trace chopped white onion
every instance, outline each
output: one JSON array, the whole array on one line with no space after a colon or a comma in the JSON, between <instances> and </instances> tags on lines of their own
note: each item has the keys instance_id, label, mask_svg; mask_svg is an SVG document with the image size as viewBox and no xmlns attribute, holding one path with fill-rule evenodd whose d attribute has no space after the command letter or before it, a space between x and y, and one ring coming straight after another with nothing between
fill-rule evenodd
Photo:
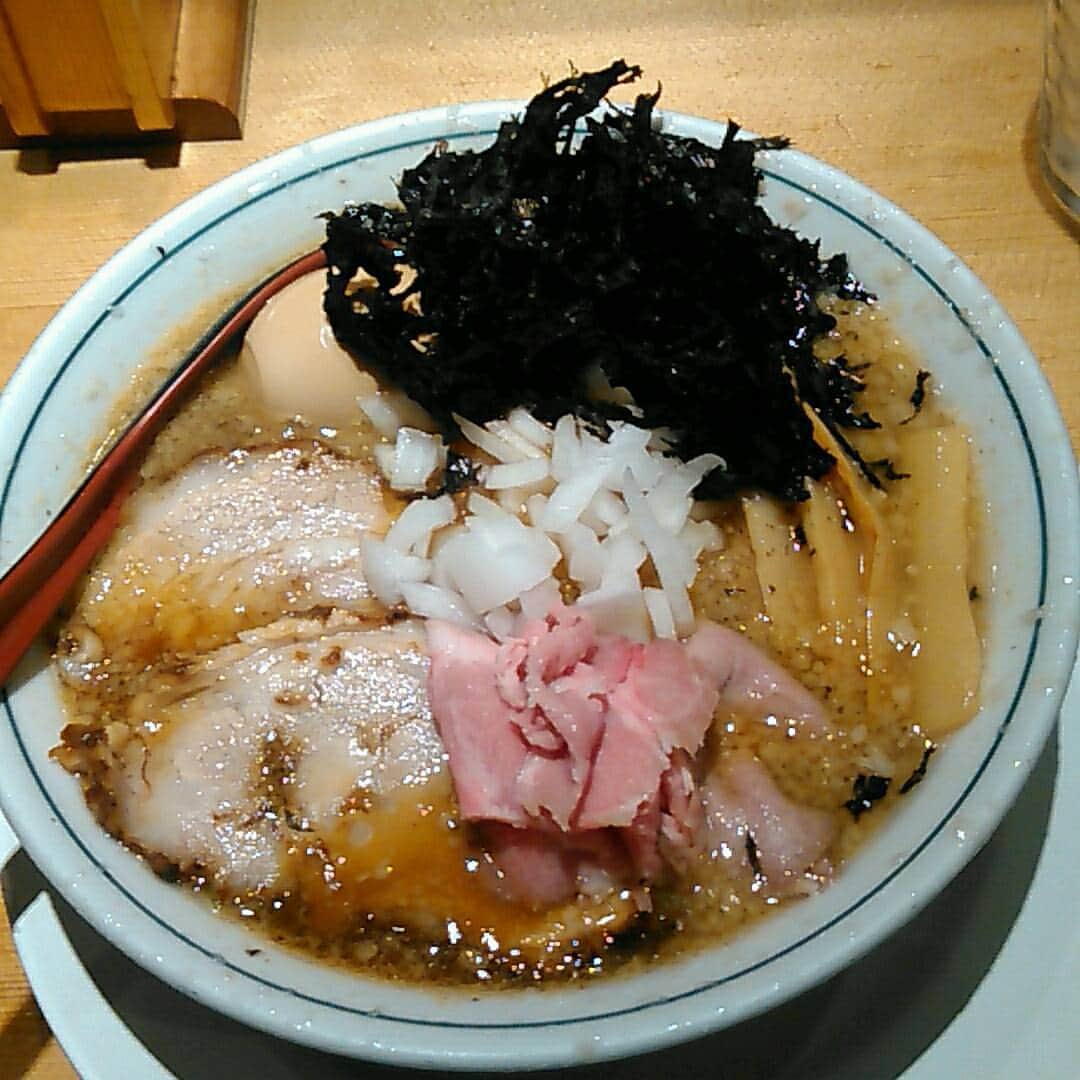
<instances>
[{"instance_id":1,"label":"chopped white onion","mask_svg":"<svg viewBox=\"0 0 1080 1080\"><path fill-rule=\"evenodd\" d=\"M432 568L429 580L434 584L447 589L455 589L454 581L448 571L448 565L444 560L439 558L439 553L442 545L439 545L433 553L431 559ZM448 534L447 540L457 535L457 531L448 529L443 533L444 537Z\"/></svg>"},{"instance_id":2,"label":"chopped white onion","mask_svg":"<svg viewBox=\"0 0 1080 1080\"><path fill-rule=\"evenodd\" d=\"M529 488L510 488L495 492L498 504L503 509L510 513L517 515L521 514L525 505L525 501Z\"/></svg>"},{"instance_id":3,"label":"chopped white onion","mask_svg":"<svg viewBox=\"0 0 1080 1080\"><path fill-rule=\"evenodd\" d=\"M650 454L647 450L650 432L632 425L621 423L611 423L611 433L604 456L607 466L604 485L615 491L621 491L623 474L629 469L642 488L647 490L657 483L664 472L667 464L663 458Z\"/></svg>"},{"instance_id":4,"label":"chopped white onion","mask_svg":"<svg viewBox=\"0 0 1080 1080\"><path fill-rule=\"evenodd\" d=\"M605 584L625 578L636 578L637 572L647 556L647 550L641 542L627 532L607 537L600 545L603 559L603 580Z\"/></svg>"},{"instance_id":5,"label":"chopped white onion","mask_svg":"<svg viewBox=\"0 0 1080 1080\"><path fill-rule=\"evenodd\" d=\"M440 619L476 630L481 629L481 622L475 613L467 605L460 593L432 584L416 581L402 581L401 592L405 603L414 614L424 617Z\"/></svg>"},{"instance_id":6,"label":"chopped white onion","mask_svg":"<svg viewBox=\"0 0 1080 1080\"><path fill-rule=\"evenodd\" d=\"M599 401L606 401L626 407L636 417L642 416L642 410L635 405L633 397L628 388L621 386L613 386L599 364L595 364L585 370L585 390L589 397Z\"/></svg>"},{"instance_id":7,"label":"chopped white onion","mask_svg":"<svg viewBox=\"0 0 1080 1080\"><path fill-rule=\"evenodd\" d=\"M623 422L610 422L606 441L569 414L550 427L519 406L505 418L481 426L455 416L464 436L496 461L480 470L487 496L475 489L469 494L461 523L451 497L414 500L391 527L385 541L364 540L363 563L375 594L388 603L404 601L416 614L453 619L462 625L481 626L501 640L514 633L522 618L544 617L561 596L553 571L561 561L580 592L578 603L591 612L599 627L640 640L687 635L694 627L688 589L696 577L699 554L723 546L721 530L695 510L692 491L711 469L725 467L721 458L707 453L685 463L664 453L669 448L662 434ZM398 421L394 444L375 447L376 457L393 482L417 486L427 482L435 439ZM659 579L661 588L642 588L640 573L648 558Z\"/></svg>"},{"instance_id":8,"label":"chopped white onion","mask_svg":"<svg viewBox=\"0 0 1080 1080\"><path fill-rule=\"evenodd\" d=\"M654 452L663 453L669 452L675 441L675 435L671 428L667 427L660 427L651 430L651 436L649 442L649 449Z\"/></svg>"},{"instance_id":9,"label":"chopped white onion","mask_svg":"<svg viewBox=\"0 0 1080 1080\"><path fill-rule=\"evenodd\" d=\"M550 472L550 460L545 456L517 462L492 465L484 468L481 475L484 487L494 490L508 489L535 484L547 478Z\"/></svg>"},{"instance_id":10,"label":"chopped white onion","mask_svg":"<svg viewBox=\"0 0 1080 1080\"><path fill-rule=\"evenodd\" d=\"M424 491L431 476L445 466L446 450L441 437L403 425L397 432L395 447L394 462L390 477L390 484L393 489L406 492Z\"/></svg>"},{"instance_id":11,"label":"chopped white onion","mask_svg":"<svg viewBox=\"0 0 1080 1080\"><path fill-rule=\"evenodd\" d=\"M548 532L559 533L575 522L589 505L604 480L602 468L594 466L583 470L559 483L549 497L545 509L538 522L538 526Z\"/></svg>"},{"instance_id":12,"label":"chopped white onion","mask_svg":"<svg viewBox=\"0 0 1080 1080\"><path fill-rule=\"evenodd\" d=\"M703 454L666 472L656 486L648 493L647 498L650 508L664 527L673 532L678 532L689 515L693 505L691 494L694 489L709 472L718 467L725 467L724 459L714 454Z\"/></svg>"},{"instance_id":13,"label":"chopped white onion","mask_svg":"<svg viewBox=\"0 0 1080 1080\"><path fill-rule=\"evenodd\" d=\"M482 614L516 599L549 576L561 557L559 550L546 535L515 520L516 531L497 521L473 517L467 521L467 529L455 535L440 547L434 558L472 609Z\"/></svg>"},{"instance_id":14,"label":"chopped white onion","mask_svg":"<svg viewBox=\"0 0 1080 1080\"><path fill-rule=\"evenodd\" d=\"M467 505L469 512L477 518L489 518L493 520L502 521L509 519L516 521L514 518L489 498L473 490L469 495ZM466 525L470 525L467 520Z\"/></svg>"},{"instance_id":15,"label":"chopped white onion","mask_svg":"<svg viewBox=\"0 0 1080 1080\"><path fill-rule=\"evenodd\" d=\"M451 414L467 440L493 457L499 462L506 463L527 460L531 455L511 444L482 427L457 414Z\"/></svg>"},{"instance_id":16,"label":"chopped white onion","mask_svg":"<svg viewBox=\"0 0 1080 1080\"><path fill-rule=\"evenodd\" d=\"M552 446L554 436L552 429L535 418L525 408L517 407L509 413L507 419L509 424L520 436L540 449L546 450Z\"/></svg>"},{"instance_id":17,"label":"chopped white onion","mask_svg":"<svg viewBox=\"0 0 1080 1080\"><path fill-rule=\"evenodd\" d=\"M526 507L528 519L531 525L537 526L546 506L547 501L547 497L539 492L530 496L526 501Z\"/></svg>"},{"instance_id":18,"label":"chopped white onion","mask_svg":"<svg viewBox=\"0 0 1080 1080\"><path fill-rule=\"evenodd\" d=\"M599 629L607 632L624 636L636 641L648 641L650 637L650 626L648 614L640 587L636 588L612 589L602 588L580 596L577 603L588 612Z\"/></svg>"},{"instance_id":19,"label":"chopped white onion","mask_svg":"<svg viewBox=\"0 0 1080 1080\"><path fill-rule=\"evenodd\" d=\"M646 495L646 501L650 511L664 529L673 534L679 533L687 519L692 505L692 499L681 491L682 482L672 474L668 474Z\"/></svg>"},{"instance_id":20,"label":"chopped white onion","mask_svg":"<svg viewBox=\"0 0 1080 1080\"><path fill-rule=\"evenodd\" d=\"M695 559L703 552L723 550L724 546L723 533L713 521L695 521L691 520L686 522L679 534L680 538L686 545L688 550L692 552Z\"/></svg>"},{"instance_id":21,"label":"chopped white onion","mask_svg":"<svg viewBox=\"0 0 1080 1080\"><path fill-rule=\"evenodd\" d=\"M360 542L361 558L365 579L380 602L391 607L402 600L401 584L407 581L424 581L429 575L432 566L428 560L399 552L389 545L382 539L369 535L363 535Z\"/></svg>"},{"instance_id":22,"label":"chopped white onion","mask_svg":"<svg viewBox=\"0 0 1080 1080\"><path fill-rule=\"evenodd\" d=\"M554 578L549 577L521 595L520 600L522 615L527 619L544 619L560 601L561 595L558 583Z\"/></svg>"},{"instance_id":23,"label":"chopped white onion","mask_svg":"<svg viewBox=\"0 0 1080 1080\"><path fill-rule=\"evenodd\" d=\"M591 504L582 513L577 521L586 526L599 537L605 536L608 530L608 526L594 513Z\"/></svg>"},{"instance_id":24,"label":"chopped white onion","mask_svg":"<svg viewBox=\"0 0 1080 1080\"><path fill-rule=\"evenodd\" d=\"M577 471L579 454L578 427L576 419L571 415L562 416L555 426L551 451L551 472L557 481L563 481L572 477Z\"/></svg>"},{"instance_id":25,"label":"chopped white onion","mask_svg":"<svg viewBox=\"0 0 1080 1080\"><path fill-rule=\"evenodd\" d=\"M642 590L645 603L650 619L655 637L673 639L677 638L672 610L667 600L664 590L651 587L646 587Z\"/></svg>"},{"instance_id":26,"label":"chopped white onion","mask_svg":"<svg viewBox=\"0 0 1080 1080\"><path fill-rule=\"evenodd\" d=\"M422 498L411 501L391 526L385 537L386 544L400 552L424 557L428 555L432 537L435 531L451 523L457 514L452 498L447 494L434 499Z\"/></svg>"},{"instance_id":27,"label":"chopped white onion","mask_svg":"<svg viewBox=\"0 0 1080 1080\"><path fill-rule=\"evenodd\" d=\"M590 508L603 523L609 527L624 519L627 514L625 503L612 491L603 489L597 492L590 504Z\"/></svg>"},{"instance_id":28,"label":"chopped white onion","mask_svg":"<svg viewBox=\"0 0 1080 1080\"><path fill-rule=\"evenodd\" d=\"M396 449L394 445L389 443L379 443L374 446L373 451L377 467L388 483L392 476L396 458Z\"/></svg>"},{"instance_id":29,"label":"chopped white onion","mask_svg":"<svg viewBox=\"0 0 1080 1080\"><path fill-rule=\"evenodd\" d=\"M717 454L706 453L697 456L689 461L678 466L676 473L688 482L687 493L691 492L703 478L716 468L726 470L727 466L725 460Z\"/></svg>"},{"instance_id":30,"label":"chopped white onion","mask_svg":"<svg viewBox=\"0 0 1080 1080\"><path fill-rule=\"evenodd\" d=\"M506 420L493 420L484 425L487 430L507 444L531 459L546 459L545 448L537 445L517 431L515 427Z\"/></svg>"},{"instance_id":31,"label":"chopped white onion","mask_svg":"<svg viewBox=\"0 0 1080 1080\"><path fill-rule=\"evenodd\" d=\"M604 552L595 532L581 522L575 522L561 534L558 541L565 557L570 578L579 584L586 591L599 587L602 579L605 561Z\"/></svg>"},{"instance_id":32,"label":"chopped white onion","mask_svg":"<svg viewBox=\"0 0 1080 1080\"><path fill-rule=\"evenodd\" d=\"M635 531L647 548L671 609L677 633L682 637L693 630L693 614L687 590L697 573L696 563L679 544L677 539L664 529L650 511L644 496L628 469L624 479L623 493Z\"/></svg>"}]
</instances>

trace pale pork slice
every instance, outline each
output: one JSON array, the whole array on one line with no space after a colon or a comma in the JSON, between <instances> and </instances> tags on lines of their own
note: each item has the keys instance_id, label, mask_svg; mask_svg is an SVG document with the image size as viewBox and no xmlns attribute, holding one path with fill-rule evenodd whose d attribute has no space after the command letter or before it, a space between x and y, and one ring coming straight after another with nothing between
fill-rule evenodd
<instances>
[{"instance_id":1,"label":"pale pork slice","mask_svg":"<svg viewBox=\"0 0 1080 1080\"><path fill-rule=\"evenodd\" d=\"M94 570L80 604L81 616L104 643L104 651L115 663L127 660L153 662L162 653L204 651L233 639L239 631L271 621L279 615L332 607L373 614L380 609L360 570L360 540L367 533L383 534L390 523L378 478L369 465L344 458L314 443L298 443L274 448L208 453L196 458L164 485L140 488L131 499L119 532Z\"/></svg>"},{"instance_id":2,"label":"pale pork slice","mask_svg":"<svg viewBox=\"0 0 1080 1080\"><path fill-rule=\"evenodd\" d=\"M368 811L394 798L403 788L424 786L442 771L443 747L432 722L425 687L429 665L421 630L410 625L369 631L340 616L326 625L313 619L285 619L190 664L176 673L154 675L152 687L134 698L126 720L130 733L123 746L105 756L107 775L97 779L114 793L107 826L159 862L212 877L221 888L238 893L269 889L281 878L284 839L327 837L353 817L360 821L354 840L366 839L366 819L349 813L359 806Z\"/></svg>"},{"instance_id":3,"label":"pale pork slice","mask_svg":"<svg viewBox=\"0 0 1080 1080\"><path fill-rule=\"evenodd\" d=\"M459 824L443 746L431 716L427 692L429 663L423 626L412 621L372 630L359 615L334 613L325 620L293 616L241 635L241 641L180 665L148 671L124 718L89 733L85 725L70 724L58 755L67 768L82 775L90 799L108 830L142 852L156 869L211 881L219 895L266 902L285 895L302 907L307 924L324 937L347 936L361 925L402 926L438 941L452 931L475 946L490 934L534 963L558 949L623 928L639 909L641 900L619 893L625 859L611 865L613 842L607 837L578 842L573 853L544 849L547 882L536 877L536 863L514 864L520 830L476 835ZM491 865L505 850L511 863L506 874Z\"/></svg>"},{"instance_id":4,"label":"pale pork slice","mask_svg":"<svg viewBox=\"0 0 1080 1080\"><path fill-rule=\"evenodd\" d=\"M755 718L813 736L826 735L829 730L829 720L824 706L811 692L743 634L712 622L705 622L687 642L687 650L694 663L711 677L720 689L720 706L749 714Z\"/></svg>"},{"instance_id":5,"label":"pale pork slice","mask_svg":"<svg viewBox=\"0 0 1080 1080\"><path fill-rule=\"evenodd\" d=\"M761 876L770 894L781 895L812 891L833 871L826 855L840 828L835 814L793 801L780 790L765 764L747 751L738 751L723 758L702 785L705 823L705 838L714 858L726 860L735 875Z\"/></svg>"}]
</instances>

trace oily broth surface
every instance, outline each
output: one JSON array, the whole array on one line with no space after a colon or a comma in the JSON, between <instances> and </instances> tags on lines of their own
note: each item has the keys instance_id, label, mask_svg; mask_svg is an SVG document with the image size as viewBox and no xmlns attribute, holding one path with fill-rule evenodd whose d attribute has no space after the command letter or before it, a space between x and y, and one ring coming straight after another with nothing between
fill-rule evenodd
<instances>
[{"instance_id":1,"label":"oily broth surface","mask_svg":"<svg viewBox=\"0 0 1080 1080\"><path fill-rule=\"evenodd\" d=\"M525 959L508 945L495 950L447 937L444 920L435 917L428 933L412 931L369 909L393 903L393 886L382 882L366 912L363 890L341 890L325 879L324 868L348 849L299 839L284 864L294 886L267 896L217 894L198 874L185 879L196 892L208 893L216 907L256 925L271 939L385 977L461 984L553 981L635 969L654 960L692 952L720 940L794 898L782 900L732 877L720 860L703 856L679 882L652 888L653 913L635 918L623 934L584 948L574 936L573 923L549 912L547 925L567 927L563 942ZM926 742L904 705L904 686L895 686L894 707L871 721L865 707L865 678L857 664L836 665L819 628L809 627L802 641L784 641L774 633L765 610L741 507L735 500L705 508L726 534L724 549L703 556L693 595L696 612L747 634L826 702L835 727L827 737L811 743L735 714L719 715L705 752L712 761L741 748L760 756L785 796L831 814L839 829L830 860L839 869L900 799L899 784L918 767ZM142 468L141 483L152 490L200 453L313 440L344 456L367 462L377 437L361 415L348 429L313 428L296 421L275 421L261 410L239 365L230 360L212 373L157 440ZM818 345L823 353L844 353L852 363L871 363L863 373L867 388L861 404L885 425L882 432L857 433L853 441L870 460L892 456L892 427L912 414L910 398L918 367L876 305L840 301L834 305L838 328ZM483 852L457 820L446 772L396 811L420 856L439 848L440 881L452 883L450 903L460 906L462 920L485 921L528 935L532 922L476 894L484 888L460 869L469 860L483 859ZM151 674L141 666L117 664L91 688L68 692L71 730L102 738ZM858 774L887 774L896 778L885 798L857 820L844 808ZM108 799L99 776L83 776L88 800L109 829ZM930 393L916 422L931 425L948 420ZM142 852L159 873L173 871L155 852ZM884 515L900 534L905 522L886 505ZM71 768L74 760L62 747L57 756ZM394 496L386 496L392 513L402 505Z\"/></svg>"}]
</instances>

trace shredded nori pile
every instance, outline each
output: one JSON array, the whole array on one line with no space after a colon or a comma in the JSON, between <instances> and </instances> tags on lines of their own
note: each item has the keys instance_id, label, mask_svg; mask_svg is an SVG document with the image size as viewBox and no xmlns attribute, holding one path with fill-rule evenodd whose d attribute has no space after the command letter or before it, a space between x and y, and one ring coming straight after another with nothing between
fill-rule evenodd
<instances>
[{"instance_id":1,"label":"shredded nori pile","mask_svg":"<svg viewBox=\"0 0 1080 1080\"><path fill-rule=\"evenodd\" d=\"M479 153L438 147L399 180L400 207L355 204L327 217L328 287L324 304L334 334L358 359L414 398L453 433L452 412L483 423L522 403L547 420L571 411L593 420L633 416L618 406L589 399L584 389L584 372L598 363L613 384L628 387L644 415L636 422L674 430L673 450L685 459L710 450L726 460L697 489L702 497L721 497L752 486L791 500L806 498L805 477L822 477L833 458L815 442L802 402L815 409L830 429L878 426L855 402L862 380L843 358L823 362L814 357L813 341L835 325L818 303L822 296L867 297L850 275L843 254L823 259L816 244L773 222L757 201L761 176L753 161L758 150L787 147L786 138L740 139L733 121L719 147L661 132L654 111L660 93L640 94L631 108L608 107L592 116L614 87L638 79L641 70L619 60L603 71L573 75L549 86L531 100L523 116L503 123L493 144Z\"/></svg>"}]
</instances>

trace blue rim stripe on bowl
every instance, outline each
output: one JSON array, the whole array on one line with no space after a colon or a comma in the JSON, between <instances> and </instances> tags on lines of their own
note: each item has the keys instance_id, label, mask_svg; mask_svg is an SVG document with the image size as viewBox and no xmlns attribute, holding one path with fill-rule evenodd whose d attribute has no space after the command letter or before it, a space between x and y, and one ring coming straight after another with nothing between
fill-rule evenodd
<instances>
[{"instance_id":1,"label":"blue rim stripe on bowl","mask_svg":"<svg viewBox=\"0 0 1080 1080\"><path fill-rule=\"evenodd\" d=\"M246 970L187 937L145 905L100 864L60 812L42 780L19 731L6 691L0 688L0 701L24 761L51 812L77 847L98 871L132 904L158 926L199 953L245 979L312 1004L363 1017L422 1027L475 1030L556 1028L620 1017L686 1000L758 971L830 930L882 891L928 847L962 806L989 765L1013 719L1030 674L1043 622L1041 615L1033 621L1024 667L1006 713L992 744L969 782L936 826L913 851L878 884L822 926L766 958L682 992L623 1008L559 1019L502 1023L457 1022L396 1015L377 1009L361 1009L309 995ZM1048 571L1048 540L1046 511L1042 480L1031 439L1014 393L986 343L958 305L934 277L910 255L858 215L816 191L769 169L761 170L770 179L823 204L865 231L910 266L947 306L990 364L1019 428L1031 470L1038 512L1040 567L1037 609L1045 602ZM193 231L146 269L135 276L80 337L45 388L21 436L0 496L0 520L2 524L14 478L29 438L53 391L80 351L106 319L110 308L125 301L139 286L169 262L170 258L226 219L258 201L320 173L388 153L432 144L431 136L342 157L265 189ZM449 140L495 135L496 129L446 133L440 137Z\"/></svg>"}]
</instances>

